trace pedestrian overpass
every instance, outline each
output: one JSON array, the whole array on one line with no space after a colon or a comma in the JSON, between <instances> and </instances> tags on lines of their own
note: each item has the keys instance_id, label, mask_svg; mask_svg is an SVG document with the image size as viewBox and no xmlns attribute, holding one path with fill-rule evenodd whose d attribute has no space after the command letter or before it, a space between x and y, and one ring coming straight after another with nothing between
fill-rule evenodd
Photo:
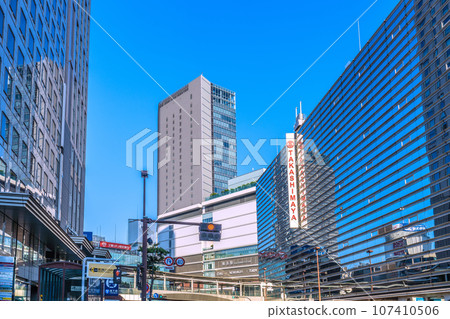
<instances>
[{"instance_id":1,"label":"pedestrian overpass","mask_svg":"<svg viewBox=\"0 0 450 319\"><path fill-rule=\"evenodd\" d=\"M251 301L274 300L284 300L285 294L282 284L262 282L255 278L207 277L183 274L179 274L163 272L157 272L153 287L153 294L158 294L158 300L199 301ZM122 288L118 290L120 295L124 300L140 300L140 290L136 288Z\"/></svg>"}]
</instances>

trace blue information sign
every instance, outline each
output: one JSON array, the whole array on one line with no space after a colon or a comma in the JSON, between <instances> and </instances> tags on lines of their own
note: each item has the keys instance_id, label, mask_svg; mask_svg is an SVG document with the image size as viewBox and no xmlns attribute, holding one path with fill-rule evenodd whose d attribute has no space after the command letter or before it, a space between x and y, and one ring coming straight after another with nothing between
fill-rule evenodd
<instances>
[{"instance_id":1,"label":"blue information sign","mask_svg":"<svg viewBox=\"0 0 450 319\"><path fill-rule=\"evenodd\" d=\"M91 296L100 296L101 292L101 281L98 279L89 279L89 283L88 294Z\"/></svg>"},{"instance_id":2,"label":"blue information sign","mask_svg":"<svg viewBox=\"0 0 450 319\"><path fill-rule=\"evenodd\" d=\"M119 292L119 285L115 283L114 282L112 279L108 279L106 280L105 281L105 296L118 296Z\"/></svg>"},{"instance_id":3,"label":"blue information sign","mask_svg":"<svg viewBox=\"0 0 450 319\"><path fill-rule=\"evenodd\" d=\"M12 297L14 281L14 257L0 256L0 301L11 301Z\"/></svg>"}]
</instances>

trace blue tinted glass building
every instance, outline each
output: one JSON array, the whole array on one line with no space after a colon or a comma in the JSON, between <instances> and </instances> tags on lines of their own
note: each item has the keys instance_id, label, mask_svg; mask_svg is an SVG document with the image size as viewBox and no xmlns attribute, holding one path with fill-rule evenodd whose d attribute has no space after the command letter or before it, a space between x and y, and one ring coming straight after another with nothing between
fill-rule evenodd
<instances>
[{"instance_id":1,"label":"blue tinted glass building","mask_svg":"<svg viewBox=\"0 0 450 319\"><path fill-rule=\"evenodd\" d=\"M86 257L85 245L90 246L83 238L87 100L89 56L90 0L5 0L0 2L0 256L13 256L15 271L13 298L20 300L38 299L38 266L49 261L79 261ZM77 236L79 244L74 242Z\"/></svg>"},{"instance_id":2,"label":"blue tinted glass building","mask_svg":"<svg viewBox=\"0 0 450 319\"><path fill-rule=\"evenodd\" d=\"M288 287L289 297L299 299L318 298L318 273L320 278L322 299L412 299L416 298L437 299L449 298L450 216L450 141L448 136L450 45L449 3L445 0L426 1L402 0L397 6L299 128L297 132L298 149L304 143L304 158L296 164L305 171L305 202L308 222L306 229L289 229L285 150L279 154L257 184L258 234L261 270L265 266L267 278L283 280ZM263 253L268 251L283 252L276 254Z\"/></svg>"},{"instance_id":3,"label":"blue tinted glass building","mask_svg":"<svg viewBox=\"0 0 450 319\"><path fill-rule=\"evenodd\" d=\"M213 185L215 193L220 193L228 188L228 180L237 177L237 165L236 126L236 113L235 92L229 90L212 83L211 85L212 105L213 157Z\"/></svg>"}]
</instances>

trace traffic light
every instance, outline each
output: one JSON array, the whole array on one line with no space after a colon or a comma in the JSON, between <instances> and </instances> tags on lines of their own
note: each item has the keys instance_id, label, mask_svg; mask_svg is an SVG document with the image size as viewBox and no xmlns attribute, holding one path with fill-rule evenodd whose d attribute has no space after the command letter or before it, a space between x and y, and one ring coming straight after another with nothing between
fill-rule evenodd
<instances>
[{"instance_id":1,"label":"traffic light","mask_svg":"<svg viewBox=\"0 0 450 319\"><path fill-rule=\"evenodd\" d=\"M199 240L202 241L220 241L221 239L221 235L222 225L218 224L208 223L201 223L199 227Z\"/></svg>"},{"instance_id":2,"label":"traffic light","mask_svg":"<svg viewBox=\"0 0 450 319\"><path fill-rule=\"evenodd\" d=\"M119 268L118 268L113 271L113 282L116 284L121 284L122 270Z\"/></svg>"}]
</instances>

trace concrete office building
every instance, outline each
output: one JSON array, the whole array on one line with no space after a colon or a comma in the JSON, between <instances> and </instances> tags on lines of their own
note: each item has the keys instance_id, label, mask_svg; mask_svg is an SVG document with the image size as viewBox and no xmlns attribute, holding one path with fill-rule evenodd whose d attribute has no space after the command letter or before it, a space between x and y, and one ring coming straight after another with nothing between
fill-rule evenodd
<instances>
[{"instance_id":1,"label":"concrete office building","mask_svg":"<svg viewBox=\"0 0 450 319\"><path fill-rule=\"evenodd\" d=\"M213 277L258 277L258 262L256 218L256 209L255 186L249 185L236 192L209 199L197 204L185 207L159 216L160 219L166 219L200 223L201 222L222 224L222 238L220 242L199 241L199 226L173 225L158 225L158 239L160 246L168 250L171 256L185 258L186 265L182 267L175 267L175 272Z\"/></svg>"},{"instance_id":2,"label":"concrete office building","mask_svg":"<svg viewBox=\"0 0 450 319\"><path fill-rule=\"evenodd\" d=\"M171 139L158 148L158 163L165 163L158 170L158 215L192 205L200 203L213 193L219 193L226 189L228 180L236 176L236 116L235 93L211 83L205 77L200 76L164 100L159 103L158 124L158 131L162 137L166 136Z\"/></svg>"},{"instance_id":3,"label":"concrete office building","mask_svg":"<svg viewBox=\"0 0 450 319\"><path fill-rule=\"evenodd\" d=\"M90 12L90 0L79 1L8 0L0 2L0 195L0 255L13 257L15 265L19 270L15 277L15 299L37 298L37 266L49 260L80 260L92 250L89 243L83 239L85 158L89 41L90 20L86 12Z\"/></svg>"},{"instance_id":4,"label":"concrete office building","mask_svg":"<svg viewBox=\"0 0 450 319\"><path fill-rule=\"evenodd\" d=\"M299 194L298 207L306 207L307 225L301 229L290 227L288 190L291 186L287 179L285 150L276 158L257 184L258 234L260 254L267 250L283 251L285 258L260 258L260 267L265 266L268 279L284 280L289 298L303 299L318 298L316 255L315 247L319 247L320 282L322 299L381 300L431 300L450 299L450 267L449 258L450 226L450 186L449 181L450 145L448 136L450 76L450 26L449 1L401 0L384 22L306 119L296 129L297 152L303 152L304 162L297 156L297 168L306 174L303 181L298 174ZM318 153L304 146L302 141L313 141ZM317 153L324 160L319 164Z\"/></svg>"}]
</instances>

